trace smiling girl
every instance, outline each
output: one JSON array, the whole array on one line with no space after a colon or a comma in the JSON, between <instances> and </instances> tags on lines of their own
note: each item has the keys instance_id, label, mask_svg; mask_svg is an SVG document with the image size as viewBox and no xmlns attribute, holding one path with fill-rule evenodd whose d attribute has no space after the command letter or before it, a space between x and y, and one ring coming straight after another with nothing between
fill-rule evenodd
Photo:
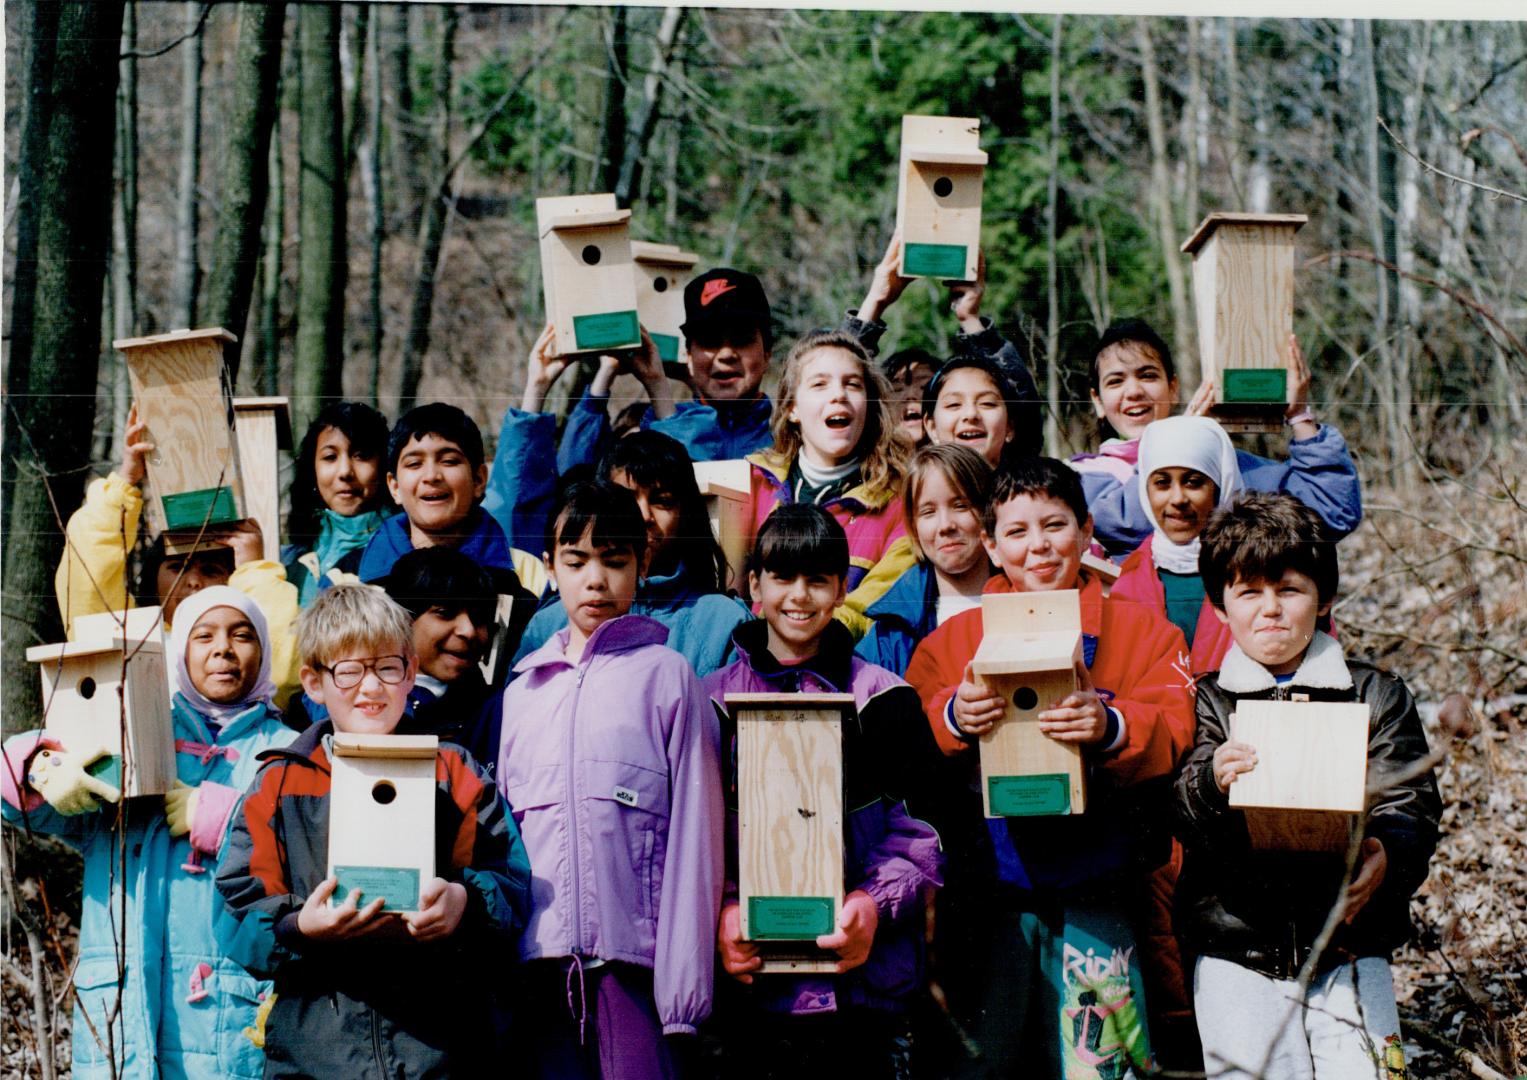
<instances>
[{"instance_id":1,"label":"smiling girl","mask_svg":"<svg viewBox=\"0 0 1527 1080\"><path fill-rule=\"evenodd\" d=\"M348 552L364 546L393 509L382 474L388 435L387 419L375 410L360 402L336 402L324 407L309 427L297 455L287 528L289 544L281 553L289 581L298 587L300 606L307 607L316 597L322 583L340 580L334 568Z\"/></svg>"},{"instance_id":2,"label":"smiling girl","mask_svg":"<svg viewBox=\"0 0 1527 1080\"><path fill-rule=\"evenodd\" d=\"M1169 416L1179 403L1179 383L1170 348L1150 326L1138 319L1125 319L1108 326L1094 348L1090 374L1092 405L1103 427L1114 434L1094 454L1075 455L1070 463L1081 474L1098 541L1112 557L1120 559L1153 533L1154 525L1138 495L1136 476L1140 437L1150 425ZM1236 450L1237 463L1246 489L1258 491L1285 491L1318 512L1334 541L1353 531L1362 520L1361 497L1358 475L1342 435L1330 425L1319 423L1310 410L1311 373L1295 338L1290 334L1288 349L1292 401L1284 414L1289 433L1289 457L1283 462ZM1198 388L1184 410L1187 415L1205 415L1215 400L1215 384L1208 380Z\"/></svg>"},{"instance_id":3,"label":"smiling girl","mask_svg":"<svg viewBox=\"0 0 1527 1080\"><path fill-rule=\"evenodd\" d=\"M180 688L171 701L178 787L161 801L146 798L104 806L86 769L109 753L103 746L65 746L43 730L17 736L7 741L0 781L5 823L57 836L84 855L83 909L78 962L75 969L74 1076L93 1077L151 1074L166 1076L259 1078L265 1057L242 1032L255 1023L262 986L216 949L212 924L221 904L212 883L227 819L258 767L257 754L292 740L272 704L271 657L264 616L248 595L228 586L211 586L182 601L166 651Z\"/></svg>"},{"instance_id":4,"label":"smiling girl","mask_svg":"<svg viewBox=\"0 0 1527 1080\"><path fill-rule=\"evenodd\" d=\"M935 443L951 443L967 447L981 455L990 467L997 468L1019 433L1012 412L1019 399L1009 380L992 360L978 356L958 356L946 362L923 392L923 422L929 439ZM1020 443L1029 453L1037 449L1039 431L1033 431Z\"/></svg>"},{"instance_id":5,"label":"smiling girl","mask_svg":"<svg viewBox=\"0 0 1527 1080\"><path fill-rule=\"evenodd\" d=\"M1228 505L1243 487L1235 451L1226 432L1212 419L1197 416L1169 417L1147 427L1139 442L1138 495L1153 526L1153 533L1125 561L1112 595L1149 605L1162 613L1181 630L1190 646L1190 658L1195 674L1217 670L1232 641L1228 628L1212 614L1199 570L1199 537L1215 509Z\"/></svg>"},{"instance_id":6,"label":"smiling girl","mask_svg":"<svg viewBox=\"0 0 1527 1080\"><path fill-rule=\"evenodd\" d=\"M800 338L787 358L772 422L773 447L747 457L753 466L752 492L754 533L777 505L809 502L825 509L846 529L852 558L846 585L851 592L905 531L897 500L904 474L904 448L896 433L886 383L857 338L839 331L817 331Z\"/></svg>"},{"instance_id":7,"label":"smiling girl","mask_svg":"<svg viewBox=\"0 0 1527 1080\"><path fill-rule=\"evenodd\" d=\"M992 573L992 565L981 542L981 514L990 494L993 472L980 455L962 445L943 443L924 447L912 458L902 506L916 560L866 612L874 623L855 649L859 656L899 675L904 674L918 643L938 626L960 611L979 606L981 593Z\"/></svg>"}]
</instances>

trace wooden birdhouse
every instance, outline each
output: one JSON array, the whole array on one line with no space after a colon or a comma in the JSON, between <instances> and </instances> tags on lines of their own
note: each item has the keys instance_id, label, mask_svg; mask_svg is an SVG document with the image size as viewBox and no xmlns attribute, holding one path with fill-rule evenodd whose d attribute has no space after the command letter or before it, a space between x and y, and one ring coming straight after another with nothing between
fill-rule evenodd
<instances>
[{"instance_id":1,"label":"wooden birdhouse","mask_svg":"<svg viewBox=\"0 0 1527 1080\"><path fill-rule=\"evenodd\" d=\"M986 817L1002 817L1075 814L1085 810L1084 766L1078 746L1050 739L1040 731L1036 716L1076 689L1075 667L1082 657L1079 594L1075 589L1066 591L993 594L982 597L983 639L970 667L978 682L992 688L1005 702L1005 714L979 742L981 784Z\"/></svg>"},{"instance_id":2,"label":"wooden birdhouse","mask_svg":"<svg viewBox=\"0 0 1527 1080\"><path fill-rule=\"evenodd\" d=\"M76 615L70 629L70 641L77 643L109 644L117 639L125 639L134 644L147 640L163 641L164 629L161 607L153 606Z\"/></svg>"},{"instance_id":3,"label":"wooden birdhouse","mask_svg":"<svg viewBox=\"0 0 1527 1080\"><path fill-rule=\"evenodd\" d=\"M854 713L852 694L760 694L727 694L724 702L736 726L739 897L743 939L760 943L765 971L831 971L837 956L816 948L814 938L835 930L844 895L844 800L842 746L843 721Z\"/></svg>"},{"instance_id":4,"label":"wooden birdhouse","mask_svg":"<svg viewBox=\"0 0 1527 1080\"><path fill-rule=\"evenodd\" d=\"M328 870L339 882L330 903L338 907L355 888L362 890L361 905L385 896L384 911L400 913L417 912L423 883L437 876L435 838L436 758L439 741L435 735L382 735L335 732L331 742L331 774Z\"/></svg>"},{"instance_id":5,"label":"wooden birdhouse","mask_svg":"<svg viewBox=\"0 0 1527 1080\"><path fill-rule=\"evenodd\" d=\"M1229 788L1229 805L1244 812L1252 847L1263 850L1345 852L1361 820L1365 807L1370 710L1367 704L1296 701L1240 700L1230 720L1230 739L1255 747L1258 761L1254 770L1239 775Z\"/></svg>"},{"instance_id":6,"label":"wooden birdhouse","mask_svg":"<svg viewBox=\"0 0 1527 1080\"><path fill-rule=\"evenodd\" d=\"M258 522L261 527L266 560L279 562L281 529L280 512L281 489L278 451L291 451L293 445L288 400L283 397L234 398L235 428L248 517Z\"/></svg>"},{"instance_id":7,"label":"wooden birdhouse","mask_svg":"<svg viewBox=\"0 0 1527 1080\"><path fill-rule=\"evenodd\" d=\"M685 319L683 293L699 257L674 245L633 241L631 245L636 272L637 307L641 324L652 338L662 362L674 377L687 373L687 352L681 327Z\"/></svg>"},{"instance_id":8,"label":"wooden birdhouse","mask_svg":"<svg viewBox=\"0 0 1527 1080\"><path fill-rule=\"evenodd\" d=\"M547 321L555 326L557 355L633 348L641 344L635 281L628 230L630 210L617 209L614 194L600 194L542 198L536 200Z\"/></svg>"},{"instance_id":9,"label":"wooden birdhouse","mask_svg":"<svg viewBox=\"0 0 1527 1080\"><path fill-rule=\"evenodd\" d=\"M151 533L199 531L204 527L235 522L246 517L234 426L232 399L224 348L238 339L224 328L189 330L113 342L126 358L132 394L140 419L147 424L146 439L156 446L149 460L145 496L145 511Z\"/></svg>"},{"instance_id":10,"label":"wooden birdhouse","mask_svg":"<svg viewBox=\"0 0 1527 1080\"><path fill-rule=\"evenodd\" d=\"M905 277L930 277L948 280L971 281L977 276L983 180L987 154L979 148L979 121L971 118L905 115L902 124L897 224L902 236L901 274Z\"/></svg>"},{"instance_id":11,"label":"wooden birdhouse","mask_svg":"<svg viewBox=\"0 0 1527 1080\"><path fill-rule=\"evenodd\" d=\"M1289 399L1288 340L1291 333L1294 290L1294 234L1309 219L1299 214L1250 214L1211 212L1180 249L1193 256L1193 282L1203 379L1218 378L1218 399L1210 413L1229 432L1275 432L1281 430Z\"/></svg>"},{"instance_id":12,"label":"wooden birdhouse","mask_svg":"<svg viewBox=\"0 0 1527 1080\"><path fill-rule=\"evenodd\" d=\"M1112 586L1117 582L1122 572L1122 567L1103 557L1088 551L1081 556L1081 566L1099 579L1104 597L1110 595Z\"/></svg>"},{"instance_id":13,"label":"wooden birdhouse","mask_svg":"<svg viewBox=\"0 0 1527 1080\"><path fill-rule=\"evenodd\" d=\"M720 461L696 462L693 467L699 491L705 499L712 531L722 549L732 576L732 587L744 592L747 560L752 544L751 465L744 459Z\"/></svg>"},{"instance_id":14,"label":"wooden birdhouse","mask_svg":"<svg viewBox=\"0 0 1527 1080\"><path fill-rule=\"evenodd\" d=\"M110 637L28 648L27 660L40 665L45 731L69 749L82 753L104 745L112 757L90 770L120 789L125 797L161 795L173 789L176 778L175 743L163 645L157 637L134 640L119 630Z\"/></svg>"}]
</instances>

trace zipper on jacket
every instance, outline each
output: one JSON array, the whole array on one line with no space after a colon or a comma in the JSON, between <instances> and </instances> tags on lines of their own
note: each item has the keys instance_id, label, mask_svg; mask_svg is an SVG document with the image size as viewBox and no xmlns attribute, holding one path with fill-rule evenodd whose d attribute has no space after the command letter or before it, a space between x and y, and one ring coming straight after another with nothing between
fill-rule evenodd
<instances>
[{"instance_id":1,"label":"zipper on jacket","mask_svg":"<svg viewBox=\"0 0 1527 1080\"><path fill-rule=\"evenodd\" d=\"M571 908L573 949L575 955L583 955L583 946L581 916L580 847L577 812L575 745L574 733L577 711L583 683L591 658L586 655L578 663L575 685L575 691L569 715L566 738L566 761L568 792L568 822L571 857L570 861L572 884Z\"/></svg>"}]
</instances>

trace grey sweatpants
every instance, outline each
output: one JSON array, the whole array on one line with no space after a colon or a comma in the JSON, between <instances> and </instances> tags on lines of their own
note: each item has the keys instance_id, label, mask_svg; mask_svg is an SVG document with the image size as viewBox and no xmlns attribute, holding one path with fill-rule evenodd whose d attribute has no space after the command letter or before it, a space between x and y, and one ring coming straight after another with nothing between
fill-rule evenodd
<instances>
[{"instance_id":1,"label":"grey sweatpants","mask_svg":"<svg viewBox=\"0 0 1527 1080\"><path fill-rule=\"evenodd\" d=\"M1389 1080L1406 1076L1391 972L1386 959L1366 957L1319 974L1302 996L1295 980L1274 979L1227 960L1201 956L1194 969L1194 1002L1207 1074L1221 1080Z\"/></svg>"}]
</instances>

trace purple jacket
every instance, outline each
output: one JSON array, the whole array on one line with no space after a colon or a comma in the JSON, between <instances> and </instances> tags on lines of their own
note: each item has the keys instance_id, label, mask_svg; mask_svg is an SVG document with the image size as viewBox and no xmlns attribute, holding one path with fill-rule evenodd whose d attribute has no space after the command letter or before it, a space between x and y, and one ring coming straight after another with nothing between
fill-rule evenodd
<instances>
[{"instance_id":1,"label":"purple jacket","mask_svg":"<svg viewBox=\"0 0 1527 1080\"><path fill-rule=\"evenodd\" d=\"M691 1033L710 1011L714 982L715 937L724 875L718 726L687 660L662 644L668 631L653 619L628 615L598 626L576 666L564 654L569 632L565 628L514 667L518 677L506 688L497 780L520 829L531 863L531 914L519 948L522 959L577 957L630 962L654 969L654 1002L665 1033Z\"/></svg>"},{"instance_id":2,"label":"purple jacket","mask_svg":"<svg viewBox=\"0 0 1527 1080\"><path fill-rule=\"evenodd\" d=\"M861 889L876 901L880 921L867 963L844 975L764 976L747 988L761 1007L771 1011L807 1014L857 1007L900 1010L922 981L923 895L942 884L943 857L938 836L931 825L912 816L905 801L925 788L918 780L941 756L920 716L920 702L915 691L894 674L854 656L852 637L841 623L831 622L816 658L786 667L767 651L767 623L757 620L738 626L733 639L742 658L703 680L719 715L725 718L724 696L729 693L786 692L852 692L856 698L857 722L845 724L843 737L846 822L845 851L845 893ZM727 852L729 869L735 868L737 837L735 772L731 730L726 737L728 809ZM729 875L728 896L736 896L736 878Z\"/></svg>"}]
</instances>

